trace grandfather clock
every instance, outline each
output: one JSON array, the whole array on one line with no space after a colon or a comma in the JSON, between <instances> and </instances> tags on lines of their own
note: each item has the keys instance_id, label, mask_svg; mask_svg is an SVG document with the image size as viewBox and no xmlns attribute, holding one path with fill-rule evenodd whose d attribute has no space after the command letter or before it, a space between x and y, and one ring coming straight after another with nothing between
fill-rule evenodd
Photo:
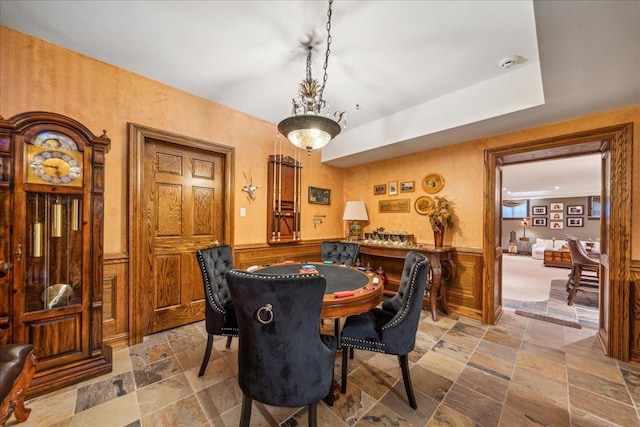
<instances>
[{"instance_id":1,"label":"grandfather clock","mask_svg":"<svg viewBox=\"0 0 640 427\"><path fill-rule=\"evenodd\" d=\"M0 267L0 341L14 343L33 343L38 361L37 370L29 390L29 396L39 395L111 371L111 349L102 345L103 222L104 208L104 160L110 146L110 139L104 134L98 138L77 121L59 114L43 112L27 112L5 120L0 118Z\"/></svg>"}]
</instances>

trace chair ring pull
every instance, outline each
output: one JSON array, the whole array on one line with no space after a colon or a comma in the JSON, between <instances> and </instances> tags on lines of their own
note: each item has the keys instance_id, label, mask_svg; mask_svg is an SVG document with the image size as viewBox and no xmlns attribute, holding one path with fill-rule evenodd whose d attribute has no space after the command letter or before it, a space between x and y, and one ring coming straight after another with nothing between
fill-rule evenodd
<instances>
[{"instance_id":1,"label":"chair ring pull","mask_svg":"<svg viewBox=\"0 0 640 427\"><path fill-rule=\"evenodd\" d=\"M274 317L271 304L267 304L259 309L258 309L256 317L259 322L263 324L268 324L272 322Z\"/></svg>"}]
</instances>

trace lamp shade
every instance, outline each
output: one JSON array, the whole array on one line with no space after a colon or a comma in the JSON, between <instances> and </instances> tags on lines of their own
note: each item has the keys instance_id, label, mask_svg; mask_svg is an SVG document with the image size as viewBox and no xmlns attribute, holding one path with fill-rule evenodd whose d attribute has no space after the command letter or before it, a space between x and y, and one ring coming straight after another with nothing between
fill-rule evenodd
<instances>
[{"instance_id":1,"label":"lamp shade","mask_svg":"<svg viewBox=\"0 0 640 427\"><path fill-rule=\"evenodd\" d=\"M368 221L368 216L365 203L364 201L347 201L345 207L343 216L343 220L355 220Z\"/></svg>"}]
</instances>

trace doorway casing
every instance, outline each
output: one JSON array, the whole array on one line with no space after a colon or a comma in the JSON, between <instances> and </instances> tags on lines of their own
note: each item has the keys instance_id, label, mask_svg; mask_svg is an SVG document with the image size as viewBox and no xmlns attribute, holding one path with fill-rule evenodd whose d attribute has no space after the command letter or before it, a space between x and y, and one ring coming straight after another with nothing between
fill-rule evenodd
<instances>
[{"instance_id":1,"label":"doorway casing","mask_svg":"<svg viewBox=\"0 0 640 427\"><path fill-rule=\"evenodd\" d=\"M631 190L633 127L631 123L499 147L485 150L484 208L487 213L484 224L485 234L484 238L483 323L495 324L502 314L502 284L501 279L502 259L501 212L502 166L512 164L597 153L601 155L602 207L600 231L601 247L601 292L598 336L606 355L628 362L630 355L630 290Z\"/></svg>"}]
</instances>

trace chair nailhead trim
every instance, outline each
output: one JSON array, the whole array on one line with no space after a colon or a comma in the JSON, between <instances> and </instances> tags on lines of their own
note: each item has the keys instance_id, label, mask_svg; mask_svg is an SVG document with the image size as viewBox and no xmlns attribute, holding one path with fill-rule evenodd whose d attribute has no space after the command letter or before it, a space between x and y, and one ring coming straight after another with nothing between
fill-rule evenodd
<instances>
[{"instance_id":1,"label":"chair nailhead trim","mask_svg":"<svg viewBox=\"0 0 640 427\"><path fill-rule=\"evenodd\" d=\"M394 321L386 325L382 328L383 330L393 326L401 321L405 316L407 312L413 297L415 283L416 277L420 268L428 260L424 259L418 263L417 263L413 271L413 274L410 280L408 302L404 305L403 310L400 316Z\"/></svg>"},{"instance_id":2,"label":"chair nailhead trim","mask_svg":"<svg viewBox=\"0 0 640 427\"><path fill-rule=\"evenodd\" d=\"M383 343L370 341L358 339L347 337L343 337L341 341L351 341L351 343L347 342L342 342L342 346L352 347L358 349L378 352L385 353L383 349L387 346ZM364 346L369 344L373 346Z\"/></svg>"},{"instance_id":3,"label":"chair nailhead trim","mask_svg":"<svg viewBox=\"0 0 640 427\"><path fill-rule=\"evenodd\" d=\"M299 273L294 274L274 275L268 275L243 271L244 270L237 270L235 269L232 271L236 274L251 277L259 276L260 278L279 279L285 279L299 277L306 277L310 276L317 277L326 277L319 273L307 274L297 274Z\"/></svg>"},{"instance_id":4,"label":"chair nailhead trim","mask_svg":"<svg viewBox=\"0 0 640 427\"><path fill-rule=\"evenodd\" d=\"M203 277L206 289L209 296L209 300L212 304L213 308L221 314L226 315L226 310L225 310L217 305L213 296L213 292L211 288L211 285L207 274L203 274ZM199 250L196 252L201 270L201 272L206 272L206 268L204 262L204 257L202 256L202 252Z\"/></svg>"}]
</instances>

